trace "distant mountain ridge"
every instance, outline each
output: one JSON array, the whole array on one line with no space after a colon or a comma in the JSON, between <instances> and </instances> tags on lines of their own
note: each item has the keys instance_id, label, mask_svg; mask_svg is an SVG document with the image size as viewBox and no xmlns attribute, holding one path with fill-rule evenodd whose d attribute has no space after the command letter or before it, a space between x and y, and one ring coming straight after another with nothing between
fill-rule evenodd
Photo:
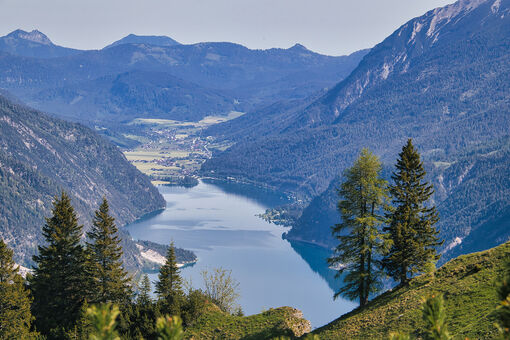
<instances>
[{"instance_id":1,"label":"distant mountain ridge","mask_svg":"<svg viewBox=\"0 0 510 340\"><path fill-rule=\"evenodd\" d=\"M95 51L86 51L57 58L44 59L31 57L29 53L19 54L12 50L0 50L0 87L6 89L31 106L71 119L86 121L90 112L101 122L101 112L116 116L118 120L124 120L125 106L113 107L109 103L129 98L113 98L110 90L103 88L100 101L96 103L97 90L90 92L90 86L104 78L132 72L145 72L149 77L141 81L146 83L158 72L180 79L188 84L189 93L182 93L167 102L169 107L175 99L177 105L190 99L196 102L201 100L194 98L208 97L212 91L230 100L230 104L220 108L227 114L235 101L236 110L245 111L276 101L302 99L333 85L353 70L367 51L360 51L348 56L334 57L321 55L308 50L303 45L296 45L288 49L251 50L241 45L230 43L201 43L190 45L179 45L163 46L159 38L129 36L110 47ZM158 114L165 114L167 119L183 118L183 113L189 113L185 120L199 120L204 116L194 114L190 105L186 112L168 107ZM155 96L159 89L149 86L142 91L129 92L130 99L142 104L147 94ZM150 118L151 106L140 106L140 113ZM76 96L70 97L69 91L74 91ZM130 41L143 41L143 43L130 43Z\"/></svg>"},{"instance_id":2,"label":"distant mountain ridge","mask_svg":"<svg viewBox=\"0 0 510 340\"><path fill-rule=\"evenodd\" d=\"M343 170L350 165L362 147L369 147L380 156L385 165L390 169L407 138L413 138L425 160L437 189L436 202L445 204L442 218L446 221L441 226L447 245L457 245L472 232L482 226L487 238L477 244L491 244L497 240L489 236L491 227L486 218L494 212L493 218L508 216L505 212L509 204L501 200L508 188L495 186L508 171L504 159L494 158L491 163L499 169L497 178L487 179L494 190L485 192L483 172L472 172L484 156L480 150L491 144L494 152L507 152L505 139L510 133L510 82L510 0L464 0L427 13L406 23L368 53L351 74L315 101L297 103L297 106L274 108L265 116L254 112L209 130L216 136L236 141L236 145L206 162L202 167L203 175L225 176L272 185L276 189L290 191L307 200L324 193L303 215L287 237L330 246L334 242L330 234L331 218L337 216L335 203L338 199L335 189ZM483 199L464 190L462 179L472 174L474 178L469 189L486 193ZM509 219L499 222L499 230L504 230L498 240L509 237ZM477 205L484 201L492 208L491 202L503 205L497 209L481 211ZM474 157L461 168L455 166L466 153ZM439 190L440 182L461 181L447 190ZM475 210L459 209L463 204L476 206ZM256 123L254 130L241 122ZM462 252L477 250L466 246Z\"/></svg>"},{"instance_id":3,"label":"distant mountain ridge","mask_svg":"<svg viewBox=\"0 0 510 340\"><path fill-rule=\"evenodd\" d=\"M7 52L11 54L28 57L43 58L53 58L73 55L83 52L79 50L54 45L46 35L36 29L28 32L18 29L0 38L0 51Z\"/></svg>"}]
</instances>

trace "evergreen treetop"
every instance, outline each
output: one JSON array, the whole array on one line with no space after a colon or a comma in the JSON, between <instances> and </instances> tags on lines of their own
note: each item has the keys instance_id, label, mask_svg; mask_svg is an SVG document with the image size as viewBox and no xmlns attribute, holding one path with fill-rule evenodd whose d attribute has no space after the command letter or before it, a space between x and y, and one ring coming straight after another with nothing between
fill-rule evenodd
<instances>
[{"instance_id":1,"label":"evergreen treetop","mask_svg":"<svg viewBox=\"0 0 510 340\"><path fill-rule=\"evenodd\" d=\"M413 274L424 271L430 263L434 263L440 258L435 248L443 243L437 238L438 232L434 226L439 219L435 206L430 206L429 200L434 192L432 185L425 181L426 172L417 150L409 139L399 155L396 166L396 171L392 174L393 185L389 186L394 207L388 214L390 221L389 225L385 228L392 243L389 253L383 261L385 269L391 277L403 284L407 282Z\"/></svg>"},{"instance_id":2,"label":"evergreen treetop","mask_svg":"<svg viewBox=\"0 0 510 340\"><path fill-rule=\"evenodd\" d=\"M56 338L64 333L73 327L80 314L81 307L86 297L86 292L83 288L83 284L86 280L85 261L84 249L80 243L82 232L82 226L78 224L77 217L68 195L62 191L61 197L56 197L53 203L52 217L46 219L46 223L43 228L43 235L47 244L38 247L40 254L33 257L35 263L34 274L30 281L30 286L34 300L32 308L35 316L37 329L44 334L53 334Z\"/></svg>"},{"instance_id":3,"label":"evergreen treetop","mask_svg":"<svg viewBox=\"0 0 510 340\"><path fill-rule=\"evenodd\" d=\"M172 315L177 315L180 311L180 306L182 298L184 294L182 287L182 281L176 259L174 244L173 241L168 248L165 264L161 268L158 277L158 282L156 283L155 292L160 300L163 304L163 312L171 312Z\"/></svg>"},{"instance_id":4,"label":"evergreen treetop","mask_svg":"<svg viewBox=\"0 0 510 340\"><path fill-rule=\"evenodd\" d=\"M125 301L129 298L132 293L130 285L130 279L127 272L123 268L121 258L123 253L118 234L118 230L114 222L114 218L109 213L109 206L105 197L103 200L93 219L93 225L91 229L87 234L90 241L87 244L87 249L90 253L89 261L93 261L90 267L92 271L93 283L91 303L107 303L109 302L118 303Z\"/></svg>"},{"instance_id":5,"label":"evergreen treetop","mask_svg":"<svg viewBox=\"0 0 510 340\"><path fill-rule=\"evenodd\" d=\"M143 277L139 291L137 299L137 303L142 306L146 306L150 305L152 301L150 296L151 288L151 284L149 278L147 274L146 273Z\"/></svg>"}]
</instances>

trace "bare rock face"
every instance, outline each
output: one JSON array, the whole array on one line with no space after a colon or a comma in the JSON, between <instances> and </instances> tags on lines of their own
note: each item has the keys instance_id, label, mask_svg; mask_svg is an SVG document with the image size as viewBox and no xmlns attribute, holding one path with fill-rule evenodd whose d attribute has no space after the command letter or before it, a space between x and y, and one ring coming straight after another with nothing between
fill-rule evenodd
<instances>
[{"instance_id":1,"label":"bare rock face","mask_svg":"<svg viewBox=\"0 0 510 340\"><path fill-rule=\"evenodd\" d=\"M306 320L303 315L303 314L300 310L290 307L282 307L282 309L287 309L288 314L288 318L285 318L282 324L283 328L290 330L295 337L299 337L307 333L311 332L311 325L310 321Z\"/></svg>"}]
</instances>

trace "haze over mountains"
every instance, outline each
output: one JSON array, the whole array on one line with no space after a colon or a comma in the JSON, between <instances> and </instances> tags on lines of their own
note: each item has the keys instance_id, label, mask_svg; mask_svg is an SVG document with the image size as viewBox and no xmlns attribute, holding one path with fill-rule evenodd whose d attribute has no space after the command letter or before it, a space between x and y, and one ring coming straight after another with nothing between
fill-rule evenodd
<instances>
[{"instance_id":1,"label":"haze over mountains","mask_svg":"<svg viewBox=\"0 0 510 340\"><path fill-rule=\"evenodd\" d=\"M296 192L306 199L326 191L305 210L300 221L289 233L288 237L330 246L335 243L330 234L330 226L338 222L339 217L335 210L337 178L353 160L362 147L368 146L382 157L389 173L399 151L407 138L412 138L429 165L431 178L436 184L435 202L440 205L442 220L440 227L446 240L446 247L452 248L479 228L485 231L477 234L483 238L477 245L463 251L472 251L488 240L494 244L510 237L508 214L508 185L500 182L509 174L505 156L509 131L510 75L510 1L477 0L463 1L434 10L405 24L369 52L350 75L317 100L288 108L284 107L276 114L266 116L253 112L239 119L211 129L212 134L237 141L236 145L206 162L202 168L204 174L234 177L271 185L277 189ZM500 170L491 177L478 170L485 167L484 163ZM492 228L500 228L497 240L490 235ZM256 130L249 129L250 124L256 124ZM483 186L493 188L486 192Z\"/></svg>"},{"instance_id":2,"label":"haze over mountains","mask_svg":"<svg viewBox=\"0 0 510 340\"><path fill-rule=\"evenodd\" d=\"M275 100L303 98L332 85L349 74L357 65L366 51L357 52L349 56L337 57L324 56L313 52L300 45L287 49L254 50L232 43L202 43L191 45L182 45L167 37L136 36L130 35L99 51L83 51L65 56L60 53L59 58L47 59L38 58L37 48L51 48L53 55L57 56L60 47L55 46L40 32L14 34L20 30L0 39L12 42L0 51L0 77L0 87L5 88L31 106L71 119L85 122L106 120L121 121L130 119L136 111L139 118L157 115L162 118L195 121L212 114L227 114L232 110L244 111ZM23 46L28 43L36 50L32 53L7 47L12 45ZM41 36L39 46L34 40L25 37L36 34Z\"/></svg>"}]
</instances>

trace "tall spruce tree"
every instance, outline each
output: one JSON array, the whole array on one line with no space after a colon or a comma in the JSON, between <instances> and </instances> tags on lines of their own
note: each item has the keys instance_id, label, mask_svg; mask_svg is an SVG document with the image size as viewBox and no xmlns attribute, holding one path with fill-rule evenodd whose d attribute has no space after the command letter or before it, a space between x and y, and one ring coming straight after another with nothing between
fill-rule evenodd
<instances>
[{"instance_id":1,"label":"tall spruce tree","mask_svg":"<svg viewBox=\"0 0 510 340\"><path fill-rule=\"evenodd\" d=\"M165 264L160 269L156 286L155 292L157 295L161 304L161 309L162 313L167 313L171 315L179 315L183 301L184 293L182 289L182 282L176 260L174 243L172 242L168 248L166 260Z\"/></svg>"},{"instance_id":2,"label":"tall spruce tree","mask_svg":"<svg viewBox=\"0 0 510 340\"><path fill-rule=\"evenodd\" d=\"M152 301L150 295L151 290L151 286L149 278L147 274L145 274L142 280L137 299L137 304L142 306L146 306L150 305Z\"/></svg>"},{"instance_id":3,"label":"tall spruce tree","mask_svg":"<svg viewBox=\"0 0 510 340\"><path fill-rule=\"evenodd\" d=\"M83 284L86 280L85 261L84 249L80 243L82 232L82 226L78 224L77 217L68 195L62 192L60 198L56 197L53 203L53 216L46 219L46 223L43 229L43 235L46 241L46 245L38 247L39 255L33 257L36 264L34 274L30 280L30 286L34 300L32 306L33 313L36 318L36 325L38 330L52 338L64 337L67 330L71 330L75 325L75 321L79 318L82 305L86 297L86 292L83 288Z\"/></svg>"},{"instance_id":4,"label":"tall spruce tree","mask_svg":"<svg viewBox=\"0 0 510 340\"><path fill-rule=\"evenodd\" d=\"M381 271L378 259L383 252L384 244L380 231L380 225L384 222L383 205L387 198L387 182L381 178L381 164L378 158L367 149L363 149L352 167L346 170L344 174L345 179L338 192L341 199L337 205L343 221L332 228L333 235L338 239L339 243L335 250L335 254L327 261L332 265L339 265L340 267L336 276L340 277L345 271L344 281L345 285L335 294L335 298L341 295L353 300L358 299L361 306L365 305L368 301L369 295L379 290L380 286Z\"/></svg>"},{"instance_id":5,"label":"tall spruce tree","mask_svg":"<svg viewBox=\"0 0 510 340\"><path fill-rule=\"evenodd\" d=\"M107 201L104 197L103 200L93 219L93 225L91 229L87 234L90 241L87 244L87 249L90 253L89 259L92 263L89 267L92 272L93 283L92 286L92 294L89 303L121 303L125 302L131 297L132 293L129 275L123 268L121 258L123 253L118 234L118 230L114 222L114 218L109 215L109 206Z\"/></svg>"},{"instance_id":6,"label":"tall spruce tree","mask_svg":"<svg viewBox=\"0 0 510 340\"><path fill-rule=\"evenodd\" d=\"M434 191L432 185L425 181L426 174L419 154L410 138L403 148L396 165L396 170L391 177L395 183L389 187L394 207L388 214L390 221L389 225L384 229L393 243L389 252L383 261L383 265L388 274L402 285L408 282L415 273L425 271L426 267L440 258L435 248L443 243L437 238L438 232L433 225L438 222L439 217L435 207L427 204Z\"/></svg>"},{"instance_id":7,"label":"tall spruce tree","mask_svg":"<svg viewBox=\"0 0 510 340\"><path fill-rule=\"evenodd\" d=\"M19 267L13 262L13 252L1 238L0 241L0 339L30 339L35 338L35 334L30 331L33 318L30 309L30 305L31 301L24 285L23 279L19 273Z\"/></svg>"}]
</instances>

